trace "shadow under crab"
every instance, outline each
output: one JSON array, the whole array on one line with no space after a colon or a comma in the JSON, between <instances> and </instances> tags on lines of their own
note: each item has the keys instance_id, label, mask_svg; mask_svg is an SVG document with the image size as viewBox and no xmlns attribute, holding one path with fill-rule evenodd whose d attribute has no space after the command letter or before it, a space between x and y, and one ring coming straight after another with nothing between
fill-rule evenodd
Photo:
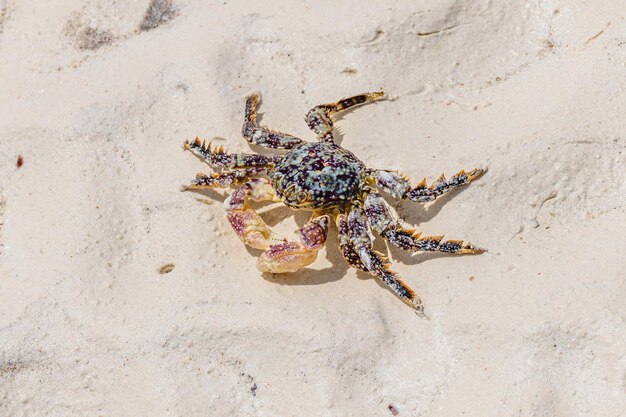
<instances>
[{"instance_id":1,"label":"shadow under crab","mask_svg":"<svg viewBox=\"0 0 626 417\"><path fill-rule=\"evenodd\" d=\"M317 134L319 141L311 143L286 133L275 131L257 124L256 108L260 98L255 93L245 98L245 119L241 133L249 143L268 148L288 151L281 155L241 154L229 154L221 147L214 148L197 138L192 142L186 142L185 147L215 168L221 168L221 173L199 174L183 191L239 186L224 202L230 224L241 240L250 247L264 250L256 263L259 271L275 273L293 272L311 264L326 241L331 219L337 224L340 253L350 266L376 276L419 314L423 315L422 301L389 267L384 256L373 249L372 229L393 245L409 252L434 251L456 254L477 254L485 251L463 240L443 240L443 236L424 236L412 230L403 228L378 190L382 190L393 197L421 203L430 202L452 189L470 182L483 174L484 170L460 171L449 180L442 176L428 187L424 179L413 188L406 177L395 171L369 168L352 153L335 142L332 115L355 106L384 99L384 92L373 92L342 99L336 102L315 106L307 113L305 119L309 127ZM274 233L248 202L253 201L281 202L292 209L312 212L311 219L298 230L299 242L292 242Z\"/></svg>"}]
</instances>

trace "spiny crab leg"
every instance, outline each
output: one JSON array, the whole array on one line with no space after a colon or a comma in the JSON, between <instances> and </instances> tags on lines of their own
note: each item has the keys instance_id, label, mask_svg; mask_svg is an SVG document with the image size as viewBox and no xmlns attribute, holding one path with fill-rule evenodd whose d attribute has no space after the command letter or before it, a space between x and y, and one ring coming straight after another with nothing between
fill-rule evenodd
<instances>
[{"instance_id":1,"label":"spiny crab leg","mask_svg":"<svg viewBox=\"0 0 626 417\"><path fill-rule=\"evenodd\" d=\"M257 269L263 272L280 273L289 272L293 272L314 262L317 257L318 252L323 246L327 237L330 218L327 214L317 217L313 218L301 228L298 231L299 238L300 242L289 242L273 245L260 256L257 262Z\"/></svg>"},{"instance_id":2,"label":"spiny crab leg","mask_svg":"<svg viewBox=\"0 0 626 417\"><path fill-rule=\"evenodd\" d=\"M261 97L257 94L250 94L245 101L245 119L242 128L242 135L249 143L266 148L277 149L291 149L305 142L304 141L287 133L280 132L257 124L257 116L256 109Z\"/></svg>"},{"instance_id":3,"label":"spiny crab leg","mask_svg":"<svg viewBox=\"0 0 626 417\"><path fill-rule=\"evenodd\" d=\"M272 167L279 158L279 156L273 155L247 154L239 154L227 153L222 146L212 146L212 142L201 141L197 136L194 141L186 141L184 145L184 149L189 151L200 158L213 167L220 167L232 169L257 168L267 168Z\"/></svg>"},{"instance_id":4,"label":"spiny crab leg","mask_svg":"<svg viewBox=\"0 0 626 417\"><path fill-rule=\"evenodd\" d=\"M379 278L385 284L403 301L414 309L417 315L424 316L424 308L419 296L391 271L385 257L380 253L372 249L372 241L366 218L362 208L356 207L350 211L348 218L348 228L350 236L350 240L355 253L359 256L360 261L371 274Z\"/></svg>"},{"instance_id":5,"label":"spiny crab leg","mask_svg":"<svg viewBox=\"0 0 626 417\"><path fill-rule=\"evenodd\" d=\"M422 251L437 251L458 254L477 254L482 253L486 250L477 247L470 243L462 240L454 240L442 241L444 236L431 236L421 237L420 233L402 228L392 214L391 210L386 202L377 191L371 190L367 196L364 203L364 211L370 225L376 231L387 240L391 244L404 250L413 252Z\"/></svg>"},{"instance_id":6,"label":"spiny crab leg","mask_svg":"<svg viewBox=\"0 0 626 417\"><path fill-rule=\"evenodd\" d=\"M202 173L197 173L195 179L188 185L183 185L180 190L182 191L198 190L216 188L226 188L232 185L240 184L249 179L251 175L257 174L261 170L255 169L248 169L244 170L239 170L224 172L220 174L216 173L212 173L209 175Z\"/></svg>"},{"instance_id":7,"label":"spiny crab leg","mask_svg":"<svg viewBox=\"0 0 626 417\"><path fill-rule=\"evenodd\" d=\"M332 116L337 113L355 106L385 99L385 94L381 91L375 92L365 93L354 96L341 99L336 102L318 105L309 110L305 117L305 120L310 129L314 131L322 141L333 141L333 123Z\"/></svg>"},{"instance_id":8,"label":"spiny crab leg","mask_svg":"<svg viewBox=\"0 0 626 417\"><path fill-rule=\"evenodd\" d=\"M452 189L469 183L476 179L486 172L485 169L476 168L468 172L462 170L455 174L452 178L447 179L443 173L430 187L427 186L426 179L423 179L417 186L412 188L407 178L402 173L383 170L374 170L370 174L376 184L383 190L396 198L408 199L417 202L423 203L433 201L438 197L444 194Z\"/></svg>"},{"instance_id":9,"label":"spiny crab leg","mask_svg":"<svg viewBox=\"0 0 626 417\"><path fill-rule=\"evenodd\" d=\"M346 214L341 213L336 216L336 223L338 230L339 248L343 257L348 264L352 267L365 272L369 272L369 271L362 262L353 245L350 238L350 232Z\"/></svg>"}]
</instances>

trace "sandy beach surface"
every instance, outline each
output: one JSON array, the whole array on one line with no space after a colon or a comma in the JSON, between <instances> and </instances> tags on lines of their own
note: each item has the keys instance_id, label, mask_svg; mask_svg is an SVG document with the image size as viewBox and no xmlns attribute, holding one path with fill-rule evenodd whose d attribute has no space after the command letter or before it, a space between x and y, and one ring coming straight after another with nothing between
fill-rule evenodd
<instances>
[{"instance_id":1,"label":"sandy beach surface","mask_svg":"<svg viewBox=\"0 0 626 417\"><path fill-rule=\"evenodd\" d=\"M626 4L615 0L450 0L390 1L96 0L0 0L0 416L455 416L618 417L626 414L626 118ZM311 141L317 140L302 119L310 107L358 93L384 89L391 99L352 110L337 121L341 143L371 167L400 170L416 182L483 166L490 170L473 184L426 205L393 200L398 216L424 233L469 240L490 252L467 257L389 251L394 270L422 297L428 318L420 318L370 275L348 268L337 249L336 228L314 265L293 274L261 274L254 266L260 251L245 248L229 227L222 203L228 192L182 193L179 187L210 168L181 148L185 139L223 137L217 141L233 152L269 152L249 145L241 136L244 96L253 90L262 92L261 123ZM268 223L288 236L308 218L277 204L259 208ZM388 250L379 238L375 248Z\"/></svg>"}]
</instances>

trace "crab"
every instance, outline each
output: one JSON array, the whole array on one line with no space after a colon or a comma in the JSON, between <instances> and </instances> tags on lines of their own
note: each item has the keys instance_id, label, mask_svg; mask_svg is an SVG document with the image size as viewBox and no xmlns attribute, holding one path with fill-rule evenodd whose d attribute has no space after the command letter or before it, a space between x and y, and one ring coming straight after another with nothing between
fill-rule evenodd
<instances>
[{"instance_id":1,"label":"crab","mask_svg":"<svg viewBox=\"0 0 626 417\"><path fill-rule=\"evenodd\" d=\"M313 107L305 116L306 123L318 136L318 142L306 142L300 138L259 125L256 112L260 98L258 94L251 94L245 98L245 113L242 133L247 142L261 147L287 151L279 155L227 153L222 146L214 146L199 139L185 142L184 148L207 162L211 167L221 169L221 173L198 173L190 185L183 186L184 191L237 186L236 190L224 200L228 220L234 231L244 244L264 251L257 260L257 267L260 272L275 273L294 272L314 262L327 238L331 221L336 224L339 236L339 250L350 267L373 274L419 315L424 316L424 308L420 297L389 269L386 257L373 249L372 229L390 244L409 252L436 251L454 254L479 254L485 250L461 240L443 240L443 236L422 236L414 230L404 228L382 195L381 191L394 198L411 200L418 203L430 202L452 189L469 183L484 173L484 169L462 170L447 180L443 174L428 187L425 179L413 187L403 174L393 170L369 168L351 152L335 142L333 115L357 106L385 99L384 92L370 92ZM292 209L311 211L311 219L297 231L298 241L290 241L274 233L256 211L250 206L251 201L281 202Z\"/></svg>"}]
</instances>

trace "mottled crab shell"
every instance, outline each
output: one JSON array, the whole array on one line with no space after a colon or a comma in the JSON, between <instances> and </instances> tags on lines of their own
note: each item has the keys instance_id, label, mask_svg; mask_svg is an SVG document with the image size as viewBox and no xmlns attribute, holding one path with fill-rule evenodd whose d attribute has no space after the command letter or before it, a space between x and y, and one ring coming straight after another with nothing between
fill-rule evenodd
<instances>
[{"instance_id":1,"label":"mottled crab shell","mask_svg":"<svg viewBox=\"0 0 626 417\"><path fill-rule=\"evenodd\" d=\"M341 206L356 199L364 184L365 178L365 165L349 151L331 142L319 142L317 143L306 143L291 150L281 158L270 175L273 188L286 205L296 209L313 210L325 209Z\"/></svg>"}]
</instances>

